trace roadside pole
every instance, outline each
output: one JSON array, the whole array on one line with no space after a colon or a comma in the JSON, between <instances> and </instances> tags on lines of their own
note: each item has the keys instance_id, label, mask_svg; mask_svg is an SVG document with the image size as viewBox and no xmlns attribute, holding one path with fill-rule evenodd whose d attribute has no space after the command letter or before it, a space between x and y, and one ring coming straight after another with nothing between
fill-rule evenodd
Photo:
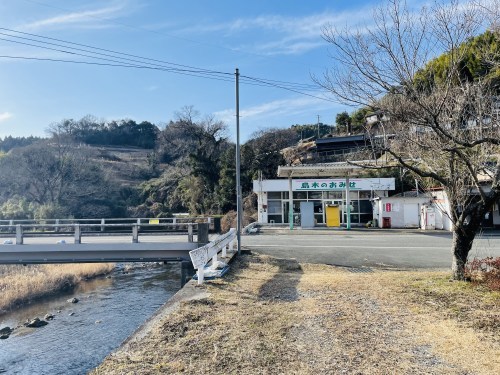
<instances>
[{"instance_id":1,"label":"roadside pole","mask_svg":"<svg viewBox=\"0 0 500 375\"><path fill-rule=\"evenodd\" d=\"M293 230L294 226L294 221L293 202L293 194L292 183L292 179L291 174L288 178L289 186L289 226L290 230Z\"/></svg>"},{"instance_id":2,"label":"roadside pole","mask_svg":"<svg viewBox=\"0 0 500 375\"><path fill-rule=\"evenodd\" d=\"M241 238L242 206L241 188L240 181L240 128L239 103L239 70L237 67L235 71L236 95L236 184L237 206L237 249L238 255L241 255Z\"/></svg>"},{"instance_id":3,"label":"roadside pole","mask_svg":"<svg viewBox=\"0 0 500 375\"><path fill-rule=\"evenodd\" d=\"M349 230L351 229L351 212L350 207L351 203L350 198L350 184L349 173L347 173L346 178L346 184L345 188L346 194L346 216L347 214L346 221L347 225L346 229Z\"/></svg>"}]
</instances>

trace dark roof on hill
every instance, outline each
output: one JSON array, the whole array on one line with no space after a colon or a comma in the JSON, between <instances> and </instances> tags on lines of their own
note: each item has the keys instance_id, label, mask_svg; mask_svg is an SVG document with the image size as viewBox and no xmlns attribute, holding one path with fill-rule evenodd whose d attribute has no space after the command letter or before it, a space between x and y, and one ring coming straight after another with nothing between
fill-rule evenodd
<instances>
[{"instance_id":1,"label":"dark roof on hill","mask_svg":"<svg viewBox=\"0 0 500 375\"><path fill-rule=\"evenodd\" d=\"M324 138L316 139L316 144L329 144L340 143L365 141L365 137L362 133L361 135L356 135L337 137Z\"/></svg>"}]
</instances>

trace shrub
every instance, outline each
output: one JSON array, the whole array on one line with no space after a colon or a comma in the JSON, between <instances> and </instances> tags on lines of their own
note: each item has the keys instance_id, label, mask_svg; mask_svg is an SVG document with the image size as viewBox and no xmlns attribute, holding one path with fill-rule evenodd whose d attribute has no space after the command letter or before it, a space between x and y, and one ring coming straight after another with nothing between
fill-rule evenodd
<instances>
[{"instance_id":1,"label":"shrub","mask_svg":"<svg viewBox=\"0 0 500 375\"><path fill-rule=\"evenodd\" d=\"M7 220L15 220L32 219L34 215L33 216L34 207L24 198L19 198L15 197L8 200L0 205L0 218Z\"/></svg>"},{"instance_id":2,"label":"shrub","mask_svg":"<svg viewBox=\"0 0 500 375\"><path fill-rule=\"evenodd\" d=\"M236 228L237 226L237 216L236 211L232 210L233 211L230 211L221 218L221 229L223 233L229 232L228 231L232 228ZM244 227L255 221L253 217L248 215L245 211L243 214L242 221L242 227Z\"/></svg>"},{"instance_id":3,"label":"shrub","mask_svg":"<svg viewBox=\"0 0 500 375\"><path fill-rule=\"evenodd\" d=\"M479 284L483 284L492 290L496 291L500 291L500 257L492 258L494 257L488 257L483 259L475 258L467 262L466 269L466 277L475 283Z\"/></svg>"}]
</instances>

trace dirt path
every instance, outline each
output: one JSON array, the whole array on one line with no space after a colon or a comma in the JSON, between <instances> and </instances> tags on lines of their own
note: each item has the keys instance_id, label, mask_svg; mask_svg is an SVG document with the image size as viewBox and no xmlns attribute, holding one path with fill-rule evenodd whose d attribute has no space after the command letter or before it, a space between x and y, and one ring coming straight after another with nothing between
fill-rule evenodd
<instances>
[{"instance_id":1,"label":"dirt path","mask_svg":"<svg viewBox=\"0 0 500 375\"><path fill-rule=\"evenodd\" d=\"M482 310L463 318L450 298L444 305L440 291L456 296L458 301L464 301L464 295L454 294L444 289L456 286L442 283L443 275L401 272L354 272L329 266L300 264L293 260L283 260L257 255L245 255L236 261L230 274L225 279L212 282L202 287L208 296L201 299L182 303L176 311L165 317L149 335L138 340L130 342L126 349L109 356L94 374L150 373L235 374L495 374L500 372L500 343L498 338L500 298L497 294L488 294L482 303ZM471 296L478 303L478 295ZM482 326L478 322L489 322Z\"/></svg>"}]
</instances>

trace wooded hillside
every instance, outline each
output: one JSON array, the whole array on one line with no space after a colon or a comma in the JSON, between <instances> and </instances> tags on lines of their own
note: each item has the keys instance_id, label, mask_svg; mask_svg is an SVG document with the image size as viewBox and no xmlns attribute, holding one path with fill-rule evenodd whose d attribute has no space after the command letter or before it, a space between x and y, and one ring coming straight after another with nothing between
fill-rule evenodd
<instances>
[{"instance_id":1,"label":"wooded hillside","mask_svg":"<svg viewBox=\"0 0 500 375\"><path fill-rule=\"evenodd\" d=\"M15 219L70 217L122 217L127 216L164 217L176 212L188 212L192 214L223 214L235 208L235 145L227 139L227 126L210 116L201 117L192 107L186 107L179 112L176 119L161 127L146 121L138 123L132 120L100 121L91 115L78 120L64 120L49 127L47 138L19 138L7 137L0 141L0 172L3 178L0 182L0 219ZM256 132L242 147L242 187L244 197L251 193L253 179L257 179L260 170L264 178L274 178L279 164L287 163L280 150L296 145L304 128L312 129L313 125L296 126L286 129L269 129Z\"/></svg>"}]
</instances>

